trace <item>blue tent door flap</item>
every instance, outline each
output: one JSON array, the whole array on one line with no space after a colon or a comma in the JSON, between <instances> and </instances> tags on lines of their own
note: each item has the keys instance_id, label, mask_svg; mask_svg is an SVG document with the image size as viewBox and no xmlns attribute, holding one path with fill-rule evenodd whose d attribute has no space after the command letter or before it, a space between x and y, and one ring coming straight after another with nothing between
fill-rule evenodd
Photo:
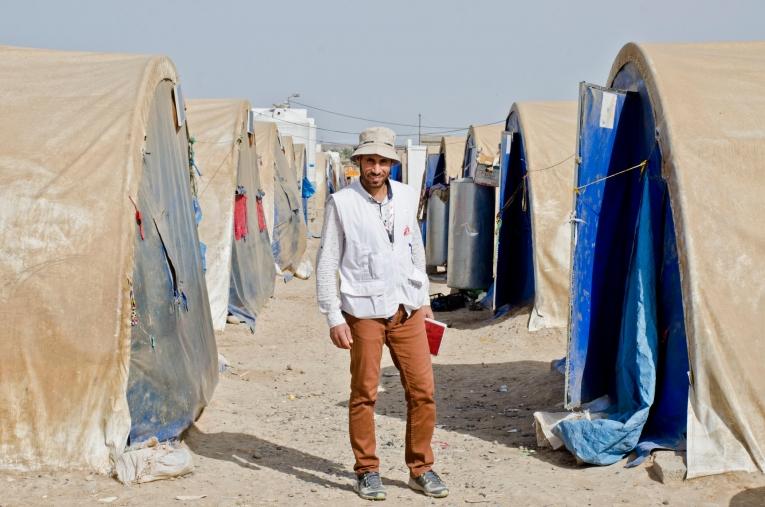
<instances>
[{"instance_id":1,"label":"blue tent door flap","mask_svg":"<svg viewBox=\"0 0 765 507\"><path fill-rule=\"evenodd\" d=\"M596 394L587 392L587 383L582 383L589 354L597 353L598 345L590 342L590 327L596 317L588 310L592 308L593 286L601 282L594 271L595 248L600 226L600 214L606 181L602 179L608 176L619 123L628 93L581 82L579 100L579 120L577 142L578 162L575 179L577 188L588 185L577 192L572 235L571 310L568 343L565 392L566 407L571 409L595 398ZM587 309L580 313L579 308Z\"/></svg>"},{"instance_id":2,"label":"blue tent door flap","mask_svg":"<svg viewBox=\"0 0 765 507\"><path fill-rule=\"evenodd\" d=\"M509 164L511 145L512 147L512 133L505 130L501 137L499 165L500 165L499 213L500 219L504 202L504 198L507 185L507 173ZM492 288L492 309L497 311L497 287L498 277L495 275L494 286ZM497 251L495 270L495 274L501 264L498 252ZM499 251L499 238L497 238L497 243L496 247Z\"/></svg>"},{"instance_id":3,"label":"blue tent door flap","mask_svg":"<svg viewBox=\"0 0 765 507\"><path fill-rule=\"evenodd\" d=\"M553 430L569 451L586 463L605 465L615 462L635 449L637 458L627 466L638 464L656 448L680 449L684 443L688 385L688 363L677 247L671 202L661 171L663 155L655 135L654 114L642 80L630 78L635 74L626 68L614 84L630 89L629 93L582 83L580 90L579 130L572 255L571 312L566 380L566 406L571 408L607 395L609 402L604 419L561 421Z\"/></svg>"},{"instance_id":4,"label":"blue tent door flap","mask_svg":"<svg viewBox=\"0 0 765 507\"><path fill-rule=\"evenodd\" d=\"M508 119L506 130L501 139L499 209L498 213L499 227L496 248L496 273L493 288L493 307L497 316L526 305L533 301L535 289L531 220L532 204L528 199L528 184L524 140L521 133L517 115L511 114Z\"/></svg>"}]
</instances>

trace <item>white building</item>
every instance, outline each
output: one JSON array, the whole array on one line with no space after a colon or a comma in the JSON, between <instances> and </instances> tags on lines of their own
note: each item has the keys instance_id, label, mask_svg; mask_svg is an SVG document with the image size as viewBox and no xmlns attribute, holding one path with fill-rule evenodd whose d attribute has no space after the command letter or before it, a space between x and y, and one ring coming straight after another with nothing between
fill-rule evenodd
<instances>
[{"instance_id":1,"label":"white building","mask_svg":"<svg viewBox=\"0 0 765 507\"><path fill-rule=\"evenodd\" d=\"M316 181L315 169L316 161L316 130L315 119L308 117L307 109L302 109L274 107L270 108L253 108L254 118L255 121L268 121L276 123L280 135L289 136L293 137L294 142L306 145L307 159L308 170L307 168L308 179L314 184Z\"/></svg>"},{"instance_id":2,"label":"white building","mask_svg":"<svg viewBox=\"0 0 765 507\"><path fill-rule=\"evenodd\" d=\"M407 158L406 173L404 182L414 188L416 192L420 193L422 186L422 182L426 166L427 148L425 145L416 145L412 143L411 139L407 139Z\"/></svg>"}]
</instances>

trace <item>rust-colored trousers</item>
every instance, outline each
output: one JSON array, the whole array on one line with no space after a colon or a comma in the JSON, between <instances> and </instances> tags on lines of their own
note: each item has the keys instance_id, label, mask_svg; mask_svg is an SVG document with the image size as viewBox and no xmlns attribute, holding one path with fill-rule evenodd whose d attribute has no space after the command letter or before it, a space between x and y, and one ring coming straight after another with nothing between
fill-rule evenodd
<instances>
[{"instance_id":1,"label":"rust-colored trousers","mask_svg":"<svg viewBox=\"0 0 765 507\"><path fill-rule=\"evenodd\" d=\"M402 305L392 319L359 319L345 313L346 320L351 330L353 341L350 353L351 359L351 391L349 403L349 431L351 444L356 460L354 469L357 474L379 470L379 459L376 454L375 424L374 416L380 372L383 343L388 346L394 364L398 368L407 404L407 418L405 448L405 460L412 476L418 476L430 470L434 462L431 441L434 430L436 414L433 373L424 323L424 313L420 310L414 311L408 318L404 309Z\"/></svg>"}]
</instances>

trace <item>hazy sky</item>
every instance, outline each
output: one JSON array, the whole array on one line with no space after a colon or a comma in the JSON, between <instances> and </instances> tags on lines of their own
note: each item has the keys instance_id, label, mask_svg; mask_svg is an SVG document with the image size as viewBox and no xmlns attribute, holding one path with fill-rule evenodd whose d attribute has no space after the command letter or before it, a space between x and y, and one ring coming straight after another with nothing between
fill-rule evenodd
<instances>
[{"instance_id":1,"label":"hazy sky","mask_svg":"<svg viewBox=\"0 0 765 507\"><path fill-rule=\"evenodd\" d=\"M167 54L178 67L186 98L246 97L256 106L269 106L294 92L301 93L300 102L334 111L373 119L416 124L419 111L424 125L459 127L502 120L515 100L576 99L578 82L584 80L602 84L620 47L628 41L657 42L765 39L765 0L524 1L419 1L415 0L369 1L215 1L110 0L68 1L0 0L0 44L60 49ZM320 128L357 132L371 124L311 110ZM319 130L319 140L354 143L357 136ZM400 134L417 132L416 127L393 127Z\"/></svg>"}]
</instances>

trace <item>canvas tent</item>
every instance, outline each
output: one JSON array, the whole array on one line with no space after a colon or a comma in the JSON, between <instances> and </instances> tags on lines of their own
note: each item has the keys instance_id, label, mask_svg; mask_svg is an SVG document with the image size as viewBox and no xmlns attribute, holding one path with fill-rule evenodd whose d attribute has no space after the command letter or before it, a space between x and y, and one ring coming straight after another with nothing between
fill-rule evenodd
<instances>
[{"instance_id":1,"label":"canvas tent","mask_svg":"<svg viewBox=\"0 0 765 507\"><path fill-rule=\"evenodd\" d=\"M284 135L280 135L283 150L287 159L288 163L293 170L296 176L296 181L298 181L297 178L296 157L295 144L292 136Z\"/></svg>"},{"instance_id":2,"label":"canvas tent","mask_svg":"<svg viewBox=\"0 0 765 507\"><path fill-rule=\"evenodd\" d=\"M490 167L498 166L499 162L498 158L500 141L504 126L501 124L491 124L489 125L476 125L470 126L466 140L462 169L463 169L462 175L465 177L475 177L477 169L479 171L479 166Z\"/></svg>"},{"instance_id":3,"label":"canvas tent","mask_svg":"<svg viewBox=\"0 0 765 507\"><path fill-rule=\"evenodd\" d=\"M188 120L191 133L195 139L195 161L200 170L198 190L201 207L204 215L199 225L200 240L206 245L206 277L214 330L223 330L229 312L254 327L256 315L273 293L275 275L274 264L267 227L258 218L264 215L262 202L263 196L258 170L254 135L248 132L249 102L242 100L224 99L220 100L192 100L188 102Z\"/></svg>"},{"instance_id":4,"label":"canvas tent","mask_svg":"<svg viewBox=\"0 0 765 507\"><path fill-rule=\"evenodd\" d=\"M308 224L308 217L309 201L316 191L314 186L309 179L308 174L308 166L307 164L308 158L305 145L301 143L294 144L296 172L296 177L301 194L303 214L306 225Z\"/></svg>"},{"instance_id":5,"label":"canvas tent","mask_svg":"<svg viewBox=\"0 0 765 507\"><path fill-rule=\"evenodd\" d=\"M441 138L440 152L443 157L444 170L447 181L461 177L467 137L463 136L445 136Z\"/></svg>"},{"instance_id":6,"label":"canvas tent","mask_svg":"<svg viewBox=\"0 0 765 507\"><path fill-rule=\"evenodd\" d=\"M161 440L176 437L194 421L210 398L217 381L217 355L199 249L190 178L187 135L175 68L165 57L51 51L1 47L0 55L0 322L0 468L84 468L106 472L128 444L137 444L155 435Z\"/></svg>"},{"instance_id":7,"label":"canvas tent","mask_svg":"<svg viewBox=\"0 0 765 507\"><path fill-rule=\"evenodd\" d=\"M423 233L423 239L425 236L425 210L430 191L433 186L438 183L443 183L443 171L440 175L440 182L436 179L439 166L442 156L438 153L427 154L425 169L421 183L420 196L420 200L418 210L418 219L421 220L421 229Z\"/></svg>"},{"instance_id":8,"label":"canvas tent","mask_svg":"<svg viewBox=\"0 0 765 507\"><path fill-rule=\"evenodd\" d=\"M577 110L577 102L520 102L513 105L507 119L500 152L501 174L499 195L500 219L494 293L494 307L498 312L533 302L529 323L529 330L566 326L568 319L570 244L570 220L572 200L571 183L573 179Z\"/></svg>"},{"instance_id":9,"label":"canvas tent","mask_svg":"<svg viewBox=\"0 0 765 507\"><path fill-rule=\"evenodd\" d=\"M461 174L466 141L466 137L458 136L445 136L440 139L438 153L428 155L426 169L418 214L421 224L421 230L424 242L428 244L428 223L433 222L430 234L437 238L440 247L434 249L426 248L426 266L438 266L446 262L446 252L448 248L448 210L449 192L448 188L444 188L451 180L460 178ZM432 205L440 212L439 216L428 217L427 209ZM434 191L438 194L439 203L429 203Z\"/></svg>"},{"instance_id":10,"label":"canvas tent","mask_svg":"<svg viewBox=\"0 0 765 507\"><path fill-rule=\"evenodd\" d=\"M327 197L341 188L341 184L343 180L343 169L339 152L329 151L326 152L328 160L327 177ZM324 200L326 201L326 196Z\"/></svg>"},{"instance_id":11,"label":"canvas tent","mask_svg":"<svg viewBox=\"0 0 765 507\"><path fill-rule=\"evenodd\" d=\"M324 209L324 204L329 194L329 179L328 174L330 161L327 152L316 152L316 169L315 173L316 177L314 198L312 199L310 209L317 211Z\"/></svg>"},{"instance_id":12,"label":"canvas tent","mask_svg":"<svg viewBox=\"0 0 765 507\"><path fill-rule=\"evenodd\" d=\"M317 152L315 156L316 158L316 169L315 173L316 177L315 189L315 193L309 202L309 210L311 210L311 219L316 220L324 210L325 204L330 195L334 190L336 183L336 175L334 169L335 165L332 156L332 152Z\"/></svg>"},{"instance_id":13,"label":"canvas tent","mask_svg":"<svg viewBox=\"0 0 765 507\"><path fill-rule=\"evenodd\" d=\"M306 154L306 149L304 144L300 143L294 143L293 148L295 159L296 178L299 184L299 186L307 175Z\"/></svg>"},{"instance_id":14,"label":"canvas tent","mask_svg":"<svg viewBox=\"0 0 765 507\"><path fill-rule=\"evenodd\" d=\"M680 448L686 435L688 478L732 471L765 470L765 377L761 374L765 356L763 298L765 230L756 218L765 215L765 65L765 42L656 45L627 44L616 57L606 88L583 84L580 93L579 155L572 260L572 294L566 388L567 406L574 407L607 393L612 409L606 421L563 421L554 429L571 451L587 462L607 464L636 448L640 457L656 447Z\"/></svg>"},{"instance_id":15,"label":"canvas tent","mask_svg":"<svg viewBox=\"0 0 765 507\"><path fill-rule=\"evenodd\" d=\"M302 259L306 246L306 228L301 209L301 197L295 176L294 165L288 161L275 122L255 122L256 150L258 155L261 183L265 193L264 202L264 209L276 265L282 270L295 270Z\"/></svg>"}]
</instances>

